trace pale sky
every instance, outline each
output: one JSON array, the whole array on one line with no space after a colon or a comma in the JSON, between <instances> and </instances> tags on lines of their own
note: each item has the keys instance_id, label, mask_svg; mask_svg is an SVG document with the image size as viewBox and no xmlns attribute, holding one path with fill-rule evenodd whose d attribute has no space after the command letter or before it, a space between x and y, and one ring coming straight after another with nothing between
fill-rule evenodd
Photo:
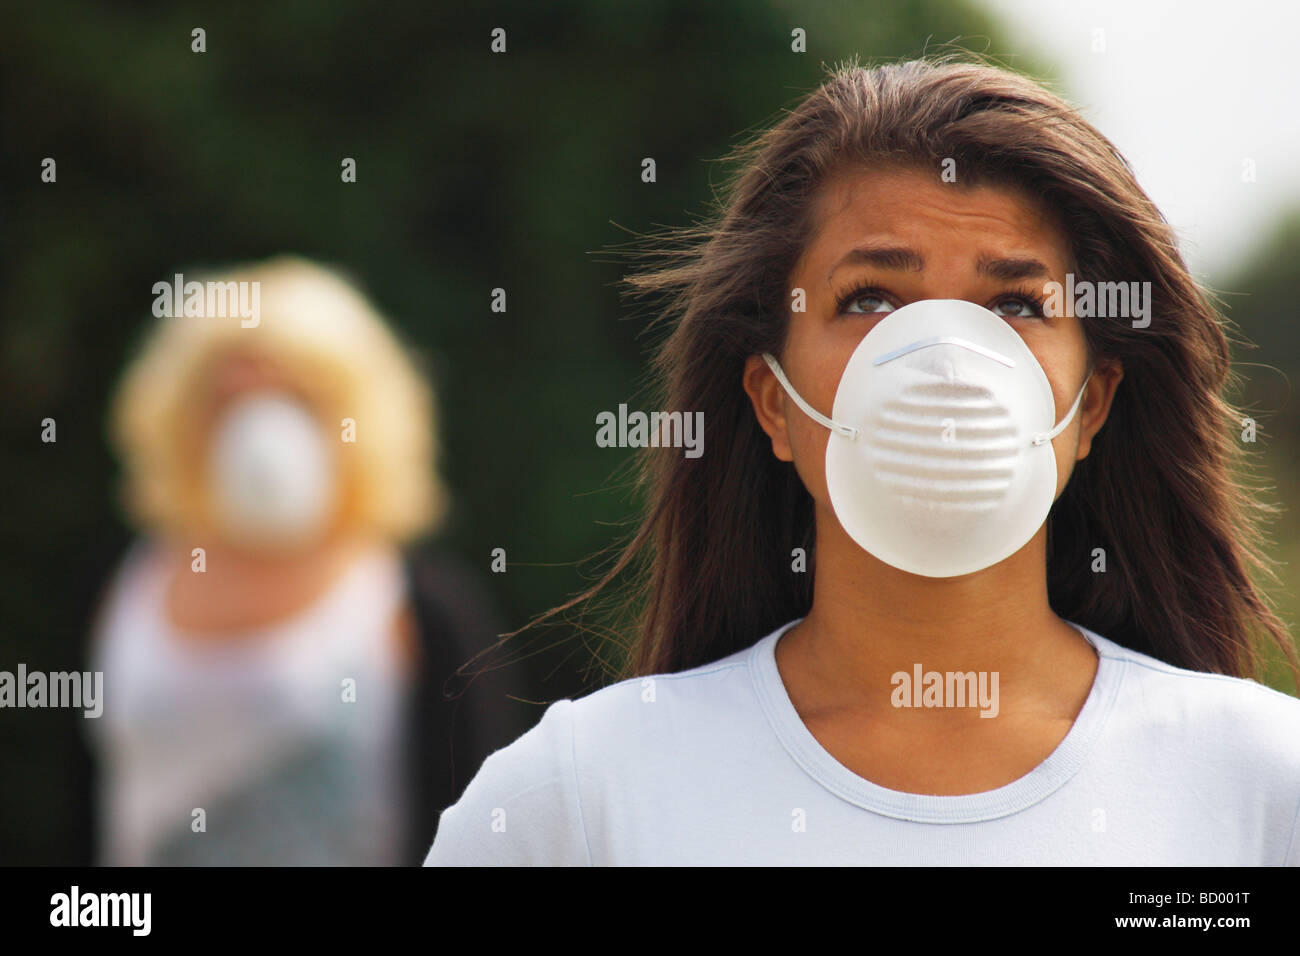
<instances>
[{"instance_id":1,"label":"pale sky","mask_svg":"<svg viewBox=\"0 0 1300 956\"><path fill-rule=\"evenodd\" d=\"M1059 70L1065 96L1127 157L1141 184L1179 234L1183 253L1193 272L1203 279L1219 278L1250 254L1288 205L1300 204L1300 54L1300 4L1270 0L981 0L1001 20L1015 47L993 54L1032 51ZM1244 159L1254 159L1256 183L1242 182ZM1094 30L1104 30L1104 52L1094 52Z\"/></svg>"}]
</instances>

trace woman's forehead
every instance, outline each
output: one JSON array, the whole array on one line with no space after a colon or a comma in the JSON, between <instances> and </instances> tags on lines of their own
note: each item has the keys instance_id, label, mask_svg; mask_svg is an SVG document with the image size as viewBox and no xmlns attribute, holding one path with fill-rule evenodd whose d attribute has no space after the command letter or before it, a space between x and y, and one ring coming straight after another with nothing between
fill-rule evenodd
<instances>
[{"instance_id":1,"label":"woman's forehead","mask_svg":"<svg viewBox=\"0 0 1300 956\"><path fill-rule=\"evenodd\" d=\"M1063 227L1042 200L1014 184L982 182L976 185L943 182L937 169L891 168L844 173L829 180L819 192L815 206L813 236L809 252L817 245L824 254L831 254L832 248L856 243L885 241L929 243L969 242L981 238L996 244L1034 248L1045 255L1067 256L1069 244Z\"/></svg>"}]
</instances>

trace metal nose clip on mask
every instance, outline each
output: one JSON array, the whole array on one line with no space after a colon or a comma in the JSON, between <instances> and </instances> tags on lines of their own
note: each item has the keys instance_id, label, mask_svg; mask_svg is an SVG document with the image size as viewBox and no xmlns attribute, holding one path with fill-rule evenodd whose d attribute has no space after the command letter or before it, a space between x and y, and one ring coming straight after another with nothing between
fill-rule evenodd
<instances>
[{"instance_id":1,"label":"metal nose clip on mask","mask_svg":"<svg viewBox=\"0 0 1300 956\"><path fill-rule=\"evenodd\" d=\"M814 420L831 430L826 454L825 471L831 505L843 528L863 549L896 568L927 577L952 577L992 566L1019 550L1041 527L1056 496L1057 468L1051 442L1076 415L1090 372L1064 419L1055 424L1055 403L1049 380L1025 342L1000 315L963 300L922 300L887 314L868 332L850 358L837 388L831 418L817 412L796 392L772 354L762 356L794 402Z\"/></svg>"}]
</instances>

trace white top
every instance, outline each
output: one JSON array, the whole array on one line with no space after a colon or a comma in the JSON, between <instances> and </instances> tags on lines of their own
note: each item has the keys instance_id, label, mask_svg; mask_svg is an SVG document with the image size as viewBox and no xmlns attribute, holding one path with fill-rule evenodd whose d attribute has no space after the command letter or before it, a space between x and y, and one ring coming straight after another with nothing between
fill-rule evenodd
<instances>
[{"instance_id":1,"label":"white top","mask_svg":"<svg viewBox=\"0 0 1300 956\"><path fill-rule=\"evenodd\" d=\"M329 590L298 613L258 633L244 632L231 641L197 642L173 628L165 612L165 595L174 566L154 543L141 538L130 550L110 587L93 646L93 669L104 672L104 712L89 728L101 758L99 863L111 865L284 865L395 865L403 856L401 823L405 812L401 778L402 707L408 679L398 660L392 626L406 594L400 556L384 548L362 552Z\"/></svg>"},{"instance_id":2,"label":"white top","mask_svg":"<svg viewBox=\"0 0 1300 956\"><path fill-rule=\"evenodd\" d=\"M1075 624L1100 655L1094 684L1070 731L1048 758L1026 775L993 791L953 796L904 793L877 786L838 763L804 726L783 686L773 649L794 620L748 648L708 665L673 674L627 680L580 699L553 702L533 729L487 759L458 802L444 811L425 865L1300 865L1300 701L1250 680L1183 670L1134 652Z\"/></svg>"}]
</instances>

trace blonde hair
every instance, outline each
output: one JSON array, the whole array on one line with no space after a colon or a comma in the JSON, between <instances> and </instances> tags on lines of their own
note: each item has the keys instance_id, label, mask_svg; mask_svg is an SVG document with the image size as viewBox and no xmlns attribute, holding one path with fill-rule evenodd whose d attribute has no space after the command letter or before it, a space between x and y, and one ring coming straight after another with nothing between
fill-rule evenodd
<instances>
[{"instance_id":1,"label":"blonde hair","mask_svg":"<svg viewBox=\"0 0 1300 956\"><path fill-rule=\"evenodd\" d=\"M257 324L244 327L239 316L186 316L180 302L152 329L119 384L110 409L110 439L123 465L123 504L132 520L149 531L175 534L210 529L197 465L202 453L199 441L213 371L225 357L249 356L270 361L311 403L327 425L341 428L344 418L355 421L356 441L339 443L344 502L339 520L365 532L400 542L438 527L447 510L447 492L436 472L436 410L432 391L385 322L357 288L338 273L298 257L284 256L201 277L202 281L259 283L260 305Z\"/></svg>"}]
</instances>

